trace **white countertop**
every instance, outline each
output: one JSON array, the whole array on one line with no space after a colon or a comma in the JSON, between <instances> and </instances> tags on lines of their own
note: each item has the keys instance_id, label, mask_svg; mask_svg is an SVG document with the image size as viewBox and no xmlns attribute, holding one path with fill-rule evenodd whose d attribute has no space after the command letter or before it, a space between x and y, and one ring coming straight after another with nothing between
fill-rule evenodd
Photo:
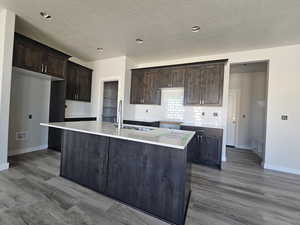
<instances>
[{"instance_id":1,"label":"white countertop","mask_svg":"<svg viewBox=\"0 0 300 225\"><path fill-rule=\"evenodd\" d=\"M42 123L39 125L50 127L86 133L97 135L104 136L145 143L157 145L179 149L185 149L185 148L192 138L194 136L195 132L190 131L174 130L164 128L144 127L154 129L149 131L141 131L129 129L123 129L119 130L111 123L95 121L82 121L80 122L68 122L46 123ZM125 125L132 127L142 127L144 126Z\"/></svg>"}]
</instances>

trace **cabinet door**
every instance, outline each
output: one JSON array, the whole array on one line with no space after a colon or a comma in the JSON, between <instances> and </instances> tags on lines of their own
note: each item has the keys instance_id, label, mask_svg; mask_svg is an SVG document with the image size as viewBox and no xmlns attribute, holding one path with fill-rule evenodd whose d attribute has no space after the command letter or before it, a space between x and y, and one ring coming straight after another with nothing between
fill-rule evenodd
<instances>
[{"instance_id":1,"label":"cabinet door","mask_svg":"<svg viewBox=\"0 0 300 225\"><path fill-rule=\"evenodd\" d=\"M61 78L65 78L65 77L67 58L66 58L51 50L46 48L44 52L45 52L45 57L44 66L45 64L44 73L45 73L51 76L53 76Z\"/></svg>"},{"instance_id":2,"label":"cabinet door","mask_svg":"<svg viewBox=\"0 0 300 225\"><path fill-rule=\"evenodd\" d=\"M74 181L84 186L92 189L99 192L105 192L107 181L107 171L108 149L109 138L102 136L87 134L78 132L68 131L64 131L64 140L62 152L62 158L61 175L64 177Z\"/></svg>"},{"instance_id":3,"label":"cabinet door","mask_svg":"<svg viewBox=\"0 0 300 225\"><path fill-rule=\"evenodd\" d=\"M42 73L43 59L43 53L41 50L41 46L34 42L33 42L26 38L22 36L20 36L16 34L15 37L14 47L13 60L13 66L17 67L36 72Z\"/></svg>"},{"instance_id":4,"label":"cabinet door","mask_svg":"<svg viewBox=\"0 0 300 225\"><path fill-rule=\"evenodd\" d=\"M210 136L206 135L200 140L201 151L200 160L200 162L206 165L215 166L219 166L221 163L221 153L220 148L221 150L220 142L220 138L214 136Z\"/></svg>"},{"instance_id":5,"label":"cabinet door","mask_svg":"<svg viewBox=\"0 0 300 225\"><path fill-rule=\"evenodd\" d=\"M163 69L159 69L159 88L165 88L172 87L171 70L168 68L161 68Z\"/></svg>"},{"instance_id":6,"label":"cabinet door","mask_svg":"<svg viewBox=\"0 0 300 225\"><path fill-rule=\"evenodd\" d=\"M179 68L175 68L171 69L171 75L172 83L172 87L184 87L184 79L185 71L186 71L185 67L177 67Z\"/></svg>"},{"instance_id":7,"label":"cabinet door","mask_svg":"<svg viewBox=\"0 0 300 225\"><path fill-rule=\"evenodd\" d=\"M200 104L201 96L200 82L201 80L201 67L199 66L191 67L187 68L185 75L184 88L184 105L198 105Z\"/></svg>"},{"instance_id":8,"label":"cabinet door","mask_svg":"<svg viewBox=\"0 0 300 225\"><path fill-rule=\"evenodd\" d=\"M160 105L161 103L161 93L159 87L159 85L158 70L146 70L143 77L143 93L144 99L143 104L153 104Z\"/></svg>"},{"instance_id":9,"label":"cabinet door","mask_svg":"<svg viewBox=\"0 0 300 225\"><path fill-rule=\"evenodd\" d=\"M143 104L144 100L144 93L143 89L144 81L144 70L132 70L131 88L131 91L130 104Z\"/></svg>"},{"instance_id":10,"label":"cabinet door","mask_svg":"<svg viewBox=\"0 0 300 225\"><path fill-rule=\"evenodd\" d=\"M67 65L66 82L66 99L71 100L76 100L77 98L77 88L78 84L77 75L77 65L71 62L68 62Z\"/></svg>"},{"instance_id":11,"label":"cabinet door","mask_svg":"<svg viewBox=\"0 0 300 225\"><path fill-rule=\"evenodd\" d=\"M202 95L201 104L203 105L216 106L222 106L223 90L224 68L224 67L223 63L219 65L206 65L202 67L201 72L201 85Z\"/></svg>"},{"instance_id":12,"label":"cabinet door","mask_svg":"<svg viewBox=\"0 0 300 225\"><path fill-rule=\"evenodd\" d=\"M91 93L92 75L92 71L84 67L79 66L77 67L78 85L78 96L77 100L82 101L90 102L91 100Z\"/></svg>"}]
</instances>

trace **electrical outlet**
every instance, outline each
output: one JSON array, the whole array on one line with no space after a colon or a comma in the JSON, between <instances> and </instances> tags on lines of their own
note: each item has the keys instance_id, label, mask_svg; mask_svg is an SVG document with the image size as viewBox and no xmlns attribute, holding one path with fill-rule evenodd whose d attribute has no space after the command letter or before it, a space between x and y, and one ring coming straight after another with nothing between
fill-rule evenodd
<instances>
[{"instance_id":1,"label":"electrical outlet","mask_svg":"<svg viewBox=\"0 0 300 225\"><path fill-rule=\"evenodd\" d=\"M283 120L288 120L288 115L282 115L281 118Z\"/></svg>"},{"instance_id":2,"label":"electrical outlet","mask_svg":"<svg viewBox=\"0 0 300 225\"><path fill-rule=\"evenodd\" d=\"M205 112L202 112L202 116L205 116Z\"/></svg>"},{"instance_id":3,"label":"electrical outlet","mask_svg":"<svg viewBox=\"0 0 300 225\"><path fill-rule=\"evenodd\" d=\"M28 117L30 119L32 119L32 114L29 114Z\"/></svg>"},{"instance_id":4,"label":"electrical outlet","mask_svg":"<svg viewBox=\"0 0 300 225\"><path fill-rule=\"evenodd\" d=\"M216 112L214 112L213 115L214 117L218 117L218 113Z\"/></svg>"}]
</instances>

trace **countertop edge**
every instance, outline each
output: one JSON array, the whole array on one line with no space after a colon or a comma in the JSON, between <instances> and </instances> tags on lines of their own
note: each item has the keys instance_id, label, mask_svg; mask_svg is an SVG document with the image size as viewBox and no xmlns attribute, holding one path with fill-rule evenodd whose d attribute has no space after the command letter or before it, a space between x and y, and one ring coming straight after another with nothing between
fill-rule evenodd
<instances>
[{"instance_id":1,"label":"countertop edge","mask_svg":"<svg viewBox=\"0 0 300 225\"><path fill-rule=\"evenodd\" d=\"M160 143L144 140L131 138L119 136L117 135L112 135L98 132L94 132L80 129L70 128L61 126L53 125L45 123L40 123L41 126L49 127L54 128L79 132L96 135L115 138L126 140L143 143L156 145L166 147L173 148L177 149L184 150L189 143L193 137L193 136L190 137L185 146L181 146L169 144ZM191 132L193 132L192 130Z\"/></svg>"}]
</instances>

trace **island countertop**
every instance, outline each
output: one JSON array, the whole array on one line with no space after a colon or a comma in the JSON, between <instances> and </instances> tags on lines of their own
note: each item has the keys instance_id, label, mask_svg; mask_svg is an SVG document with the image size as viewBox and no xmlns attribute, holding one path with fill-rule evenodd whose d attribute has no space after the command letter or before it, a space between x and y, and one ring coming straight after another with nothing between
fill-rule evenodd
<instances>
[{"instance_id":1,"label":"island countertop","mask_svg":"<svg viewBox=\"0 0 300 225\"><path fill-rule=\"evenodd\" d=\"M66 130L74 131L91 134L116 138L133 141L157 145L179 149L184 149L194 136L195 132L191 131L173 130L164 128L148 127L129 125L123 124L128 127L144 128L148 130L120 129L120 131L113 123L94 121L83 121L81 122L68 122L46 123L42 123L39 125L55 128Z\"/></svg>"}]
</instances>

